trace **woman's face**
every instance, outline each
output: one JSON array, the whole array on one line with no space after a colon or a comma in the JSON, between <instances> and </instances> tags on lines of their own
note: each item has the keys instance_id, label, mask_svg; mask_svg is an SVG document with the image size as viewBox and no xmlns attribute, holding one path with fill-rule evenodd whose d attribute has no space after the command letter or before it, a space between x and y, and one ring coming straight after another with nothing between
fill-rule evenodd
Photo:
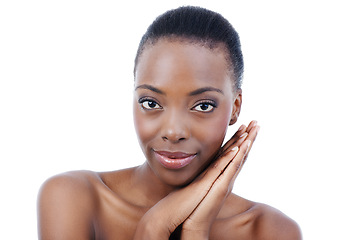
<instances>
[{"instance_id":1,"label":"woman's face","mask_svg":"<svg viewBox=\"0 0 360 240\"><path fill-rule=\"evenodd\" d=\"M135 74L134 107L134 121L140 145L147 159L147 163L158 178L165 183L172 186L183 186L193 180L210 162L221 146L225 136L226 131L231 119L236 118L240 110L241 102L241 94L234 94L232 80L228 67L223 48L219 47L212 50L202 46L179 41L172 41L161 39L153 45L147 45L138 62Z\"/></svg>"}]
</instances>

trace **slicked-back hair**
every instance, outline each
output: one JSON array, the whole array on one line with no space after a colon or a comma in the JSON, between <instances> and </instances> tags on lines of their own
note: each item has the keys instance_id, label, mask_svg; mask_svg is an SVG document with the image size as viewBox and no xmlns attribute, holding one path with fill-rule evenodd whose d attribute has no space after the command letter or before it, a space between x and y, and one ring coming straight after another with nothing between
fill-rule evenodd
<instances>
[{"instance_id":1,"label":"slicked-back hair","mask_svg":"<svg viewBox=\"0 0 360 240\"><path fill-rule=\"evenodd\" d=\"M153 45L160 39L171 39L187 41L196 44L212 49L223 46L225 48L228 64L233 75L234 79L234 85L236 89L240 89L242 82L244 68L243 59L240 42L238 34L232 25L220 14L200 7L186 6L165 12L165 13L157 17L154 21L148 28L141 40L136 54L134 71L135 72L138 61L142 53L148 44Z\"/></svg>"}]
</instances>

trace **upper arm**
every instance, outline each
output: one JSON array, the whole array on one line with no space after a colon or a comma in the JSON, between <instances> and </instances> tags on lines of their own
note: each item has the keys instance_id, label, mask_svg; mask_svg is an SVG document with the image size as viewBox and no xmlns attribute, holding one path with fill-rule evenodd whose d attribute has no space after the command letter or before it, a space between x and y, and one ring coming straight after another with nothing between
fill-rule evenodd
<instances>
[{"instance_id":1,"label":"upper arm","mask_svg":"<svg viewBox=\"0 0 360 240\"><path fill-rule=\"evenodd\" d=\"M49 179L45 182L40 190L38 198L38 229L39 239L50 239L54 240L61 239L75 239L79 240L84 239L91 239L92 231L92 222L94 209L93 192L90 184L82 174L72 173L66 173Z\"/></svg>"}]
</instances>

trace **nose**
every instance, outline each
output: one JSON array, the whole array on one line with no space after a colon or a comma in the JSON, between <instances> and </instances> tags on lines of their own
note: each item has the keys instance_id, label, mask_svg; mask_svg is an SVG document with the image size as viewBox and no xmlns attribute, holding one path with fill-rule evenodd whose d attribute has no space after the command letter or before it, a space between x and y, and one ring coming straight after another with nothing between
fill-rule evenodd
<instances>
[{"instance_id":1,"label":"nose","mask_svg":"<svg viewBox=\"0 0 360 240\"><path fill-rule=\"evenodd\" d=\"M174 143L176 143L189 139L190 135L190 131L187 125L186 114L182 114L175 111L172 111L165 115L165 116L163 120L162 132L161 133L162 138L164 141L168 141Z\"/></svg>"}]
</instances>

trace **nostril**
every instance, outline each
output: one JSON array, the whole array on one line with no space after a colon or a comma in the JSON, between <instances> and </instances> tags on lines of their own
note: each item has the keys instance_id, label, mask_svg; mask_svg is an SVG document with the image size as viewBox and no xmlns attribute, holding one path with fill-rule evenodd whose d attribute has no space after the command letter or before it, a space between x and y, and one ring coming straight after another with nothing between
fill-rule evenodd
<instances>
[{"instance_id":1,"label":"nostril","mask_svg":"<svg viewBox=\"0 0 360 240\"><path fill-rule=\"evenodd\" d=\"M186 138L183 137L179 138L171 139L171 141L175 142L179 142L185 140L186 140ZM164 136L161 138L165 141L169 141L170 139L168 137Z\"/></svg>"}]
</instances>

